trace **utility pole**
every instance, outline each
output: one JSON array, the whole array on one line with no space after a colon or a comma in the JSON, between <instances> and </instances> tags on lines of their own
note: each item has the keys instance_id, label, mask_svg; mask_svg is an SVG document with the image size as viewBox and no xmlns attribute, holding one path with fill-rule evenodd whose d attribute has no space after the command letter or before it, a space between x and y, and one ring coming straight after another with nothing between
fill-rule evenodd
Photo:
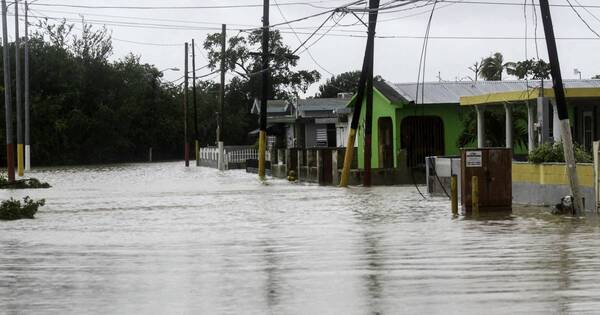
<instances>
[{"instance_id":1,"label":"utility pole","mask_svg":"<svg viewBox=\"0 0 600 315\"><path fill-rule=\"evenodd\" d=\"M189 71L188 66L188 61L189 51L188 44L186 41L185 46L185 56L184 61L185 59L184 72L185 70L184 77L184 152L185 166L189 168L189 151L188 128L188 82L189 80L188 75Z\"/></svg>"},{"instance_id":2,"label":"utility pole","mask_svg":"<svg viewBox=\"0 0 600 315\"><path fill-rule=\"evenodd\" d=\"M19 19L18 0L15 0L14 4L15 16L15 67L16 73L15 82L16 104L16 110L17 146L17 164L18 176L24 176L24 159L23 152L24 154L23 139L23 109L22 102L21 79L21 65L19 23Z\"/></svg>"},{"instance_id":3,"label":"utility pole","mask_svg":"<svg viewBox=\"0 0 600 315\"><path fill-rule=\"evenodd\" d=\"M12 100L10 66L10 51L8 45L7 18L7 11L6 0L1 0L2 9L3 41L3 56L4 78L5 109L6 133L7 168L8 178L10 182L15 182L14 156L13 127L12 122Z\"/></svg>"},{"instance_id":4,"label":"utility pole","mask_svg":"<svg viewBox=\"0 0 600 315\"><path fill-rule=\"evenodd\" d=\"M262 42L262 85L260 118L259 145L259 164L258 171L260 179L265 179L266 138L267 116L267 106L269 90L269 78L270 74L269 69L269 11L269 0L264 0L263 9L263 19Z\"/></svg>"},{"instance_id":5,"label":"utility pole","mask_svg":"<svg viewBox=\"0 0 600 315\"><path fill-rule=\"evenodd\" d=\"M566 100L560 67L555 37L549 3L548 0L540 0L540 6L549 58L553 83L553 87L555 94L556 107L560 124L564 155L572 194L574 199L574 206L577 215L582 214L584 211L576 168L570 123L566 106Z\"/></svg>"},{"instance_id":6,"label":"utility pole","mask_svg":"<svg viewBox=\"0 0 600 315\"><path fill-rule=\"evenodd\" d=\"M369 12L369 18L368 37L370 38L371 42L368 53L370 56L368 66L366 88L367 97L366 102L365 127L365 140L364 163L365 172L363 179L363 186L367 187L371 187L372 149L372 135L373 113L373 77L374 55L374 41L379 5L380 0L371 0L369 4L370 11Z\"/></svg>"},{"instance_id":7,"label":"utility pole","mask_svg":"<svg viewBox=\"0 0 600 315\"><path fill-rule=\"evenodd\" d=\"M224 111L225 89L225 72L226 50L226 26L224 23L222 26L222 35L221 42L222 46L221 53L220 83L220 112L218 124L219 125L218 142L218 148L219 152L218 161L218 169L222 171L225 170L224 142L223 138L224 130Z\"/></svg>"},{"instance_id":8,"label":"utility pole","mask_svg":"<svg viewBox=\"0 0 600 315\"><path fill-rule=\"evenodd\" d=\"M192 81L193 79L192 86L193 99L194 121L194 130L195 150L195 154L196 166L200 166L199 152L200 148L199 146L198 123L197 105L196 80L195 46L195 41L196 40L192 39Z\"/></svg>"},{"instance_id":9,"label":"utility pole","mask_svg":"<svg viewBox=\"0 0 600 315\"><path fill-rule=\"evenodd\" d=\"M29 48L28 17L28 3L29 2L25 1L25 24L24 59L24 73L25 77L24 86L25 99L24 97L25 104L24 112L25 122L25 170L30 172L31 166L30 136L30 75Z\"/></svg>"},{"instance_id":10,"label":"utility pole","mask_svg":"<svg viewBox=\"0 0 600 315\"><path fill-rule=\"evenodd\" d=\"M377 18L378 16L379 0L370 0L370 4L367 45L366 46L361 75L359 81L357 94L355 101L351 124L348 136L343 168L339 186L347 188L350 170L354 155L354 145L357 131L360 119L362 105L365 94L365 88L367 91L367 112L365 116L371 116L370 118L366 117L365 126L365 174L363 183L366 186L370 185L371 179L371 139L372 119L372 98L373 62L374 42ZM369 115L369 103L371 108L371 112Z\"/></svg>"}]
</instances>

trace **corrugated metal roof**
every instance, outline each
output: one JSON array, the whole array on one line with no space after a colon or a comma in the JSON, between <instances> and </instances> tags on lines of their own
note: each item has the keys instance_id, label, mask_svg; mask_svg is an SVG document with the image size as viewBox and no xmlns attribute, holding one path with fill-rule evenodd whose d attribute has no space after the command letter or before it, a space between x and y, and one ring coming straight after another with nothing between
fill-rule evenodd
<instances>
[{"instance_id":1,"label":"corrugated metal roof","mask_svg":"<svg viewBox=\"0 0 600 315\"><path fill-rule=\"evenodd\" d=\"M527 82L523 80L513 81L468 81L446 82L428 82L419 85L419 90L418 103L431 104L437 104L460 103L460 97L480 95L492 93L507 92L524 91L528 89L541 87L541 80L531 80ZM409 102L415 102L417 90L417 83L391 83L386 81L385 83L391 87L404 98ZM595 88L600 87L600 80L564 80L565 88ZM544 80L544 88L550 88L552 84L552 80ZM424 94L424 102L421 98L422 91Z\"/></svg>"},{"instance_id":2,"label":"corrugated metal roof","mask_svg":"<svg viewBox=\"0 0 600 315\"><path fill-rule=\"evenodd\" d=\"M298 100L299 109L302 111L331 111L346 107L349 102L349 99L335 98L316 98L312 99L304 99Z\"/></svg>"}]
</instances>

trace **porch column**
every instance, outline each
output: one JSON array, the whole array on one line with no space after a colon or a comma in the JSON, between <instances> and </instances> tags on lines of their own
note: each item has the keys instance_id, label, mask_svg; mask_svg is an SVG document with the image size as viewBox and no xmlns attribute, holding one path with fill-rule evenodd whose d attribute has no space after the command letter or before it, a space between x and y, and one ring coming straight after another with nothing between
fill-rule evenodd
<instances>
[{"instance_id":1,"label":"porch column","mask_svg":"<svg viewBox=\"0 0 600 315\"><path fill-rule=\"evenodd\" d=\"M561 130L560 121L558 114L556 102L555 100L551 100L551 102L553 109L553 136L554 142L562 142Z\"/></svg>"},{"instance_id":2,"label":"porch column","mask_svg":"<svg viewBox=\"0 0 600 315\"><path fill-rule=\"evenodd\" d=\"M485 147L485 125L484 114L485 110L484 109L481 105L476 105L475 108L477 116L477 144L478 148L482 148Z\"/></svg>"},{"instance_id":3,"label":"porch column","mask_svg":"<svg viewBox=\"0 0 600 315\"><path fill-rule=\"evenodd\" d=\"M537 108L532 105L532 104L528 102L527 104L528 110L528 152L530 153L534 150L535 150L536 145L535 144L535 125L534 127L535 121L535 112Z\"/></svg>"},{"instance_id":4,"label":"porch column","mask_svg":"<svg viewBox=\"0 0 600 315\"><path fill-rule=\"evenodd\" d=\"M506 144L506 148L513 148L513 128L512 109L512 105L510 104L504 104L505 114L505 129L506 137L505 135Z\"/></svg>"}]
</instances>

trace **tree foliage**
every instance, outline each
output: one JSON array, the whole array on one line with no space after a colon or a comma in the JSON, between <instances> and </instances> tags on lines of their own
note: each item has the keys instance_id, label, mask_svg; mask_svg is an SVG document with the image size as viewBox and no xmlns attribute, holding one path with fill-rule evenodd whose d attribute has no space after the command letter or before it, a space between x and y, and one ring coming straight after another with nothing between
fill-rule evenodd
<instances>
[{"instance_id":1,"label":"tree foliage","mask_svg":"<svg viewBox=\"0 0 600 315\"><path fill-rule=\"evenodd\" d=\"M550 79L550 64L542 60L528 59L530 60L519 61L515 63L511 63L507 69L507 73L516 77L519 79Z\"/></svg>"},{"instance_id":2,"label":"tree foliage","mask_svg":"<svg viewBox=\"0 0 600 315\"><path fill-rule=\"evenodd\" d=\"M497 52L492 55L482 60L480 67L479 75L482 79L490 81L498 81L502 80L505 69L509 68L514 66L514 63L507 63L504 61L504 57L501 53Z\"/></svg>"},{"instance_id":3,"label":"tree foliage","mask_svg":"<svg viewBox=\"0 0 600 315\"><path fill-rule=\"evenodd\" d=\"M321 77L318 71L298 70L292 69L297 66L298 59L292 56L292 50L285 44L278 30L269 31L270 75L269 90L269 98L286 99L306 92L310 85L319 81ZM262 30L255 30L246 34L229 37L226 52L226 70L236 73L240 77L236 85L248 93L247 98L258 97L261 93L262 56L259 52L261 52ZM212 70L220 68L222 33L209 34L203 44L208 53L209 65Z\"/></svg>"},{"instance_id":4,"label":"tree foliage","mask_svg":"<svg viewBox=\"0 0 600 315\"><path fill-rule=\"evenodd\" d=\"M319 86L319 91L314 97L321 98L333 98L337 97L338 93L356 93L358 86L361 73L362 71L358 70L353 71L345 72L327 79L325 83ZM383 80L381 76L378 75L374 77L374 81L381 81Z\"/></svg>"}]
</instances>

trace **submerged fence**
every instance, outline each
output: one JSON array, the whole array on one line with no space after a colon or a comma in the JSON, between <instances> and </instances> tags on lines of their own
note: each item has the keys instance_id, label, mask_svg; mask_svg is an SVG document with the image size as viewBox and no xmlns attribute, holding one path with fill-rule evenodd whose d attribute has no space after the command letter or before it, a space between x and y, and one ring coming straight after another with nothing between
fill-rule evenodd
<instances>
[{"instance_id":1,"label":"submerged fence","mask_svg":"<svg viewBox=\"0 0 600 315\"><path fill-rule=\"evenodd\" d=\"M225 160L224 158L225 165L225 169L245 169L247 160L258 159L258 150L253 146L226 146L224 149ZM198 166L203 166L216 168L218 167L219 151L217 147L206 147L200 149L199 155Z\"/></svg>"}]
</instances>

